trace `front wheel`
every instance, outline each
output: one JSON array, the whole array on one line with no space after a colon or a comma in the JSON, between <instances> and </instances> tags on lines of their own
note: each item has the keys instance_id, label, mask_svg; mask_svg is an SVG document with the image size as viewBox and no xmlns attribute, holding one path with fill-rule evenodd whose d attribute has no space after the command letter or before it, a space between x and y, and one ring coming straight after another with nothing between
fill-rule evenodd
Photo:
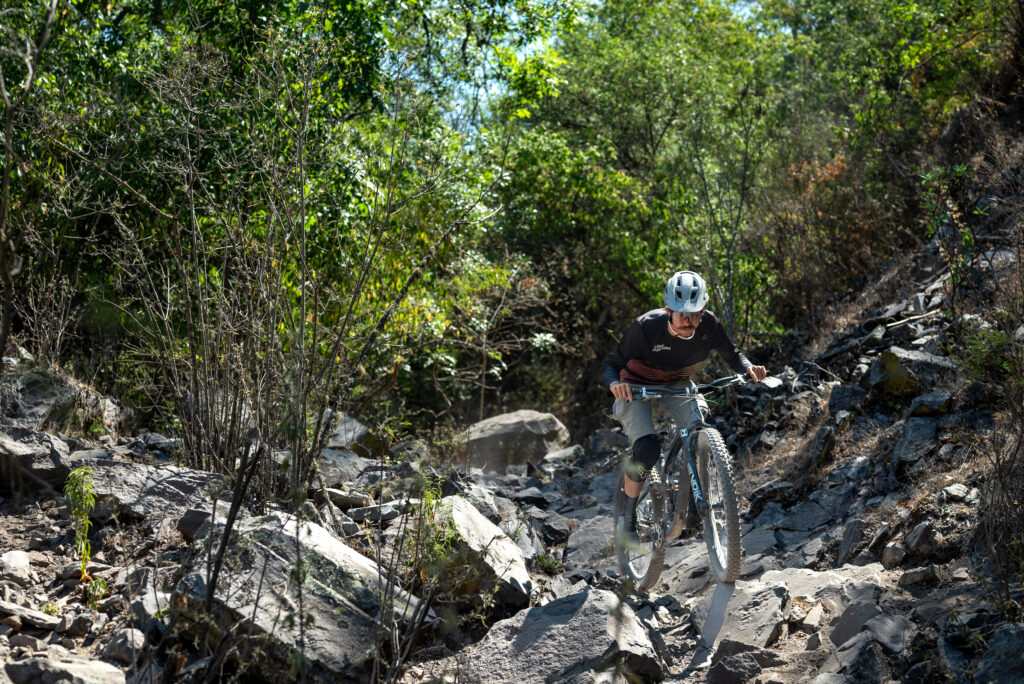
<instances>
[{"instance_id":1,"label":"front wheel","mask_svg":"<svg viewBox=\"0 0 1024 684\"><path fill-rule=\"evenodd\" d=\"M625 506L624 480L625 476L624 468L620 468L614 502L614 546L620 569L627 580L633 581L639 591L647 591L656 583L663 566L665 551L664 518L665 512L665 496L660 469L656 464L649 473L642 487L637 506L637 531L640 543L630 541L620 528L623 518Z\"/></svg>"},{"instance_id":2,"label":"front wheel","mask_svg":"<svg viewBox=\"0 0 1024 684\"><path fill-rule=\"evenodd\" d=\"M732 583L739 577L742 559L741 536L737 501L732 471L732 459L719 432L711 427L700 431L697 440L697 456L698 474L707 506L703 514L704 535L708 550L710 566L719 582Z\"/></svg>"}]
</instances>

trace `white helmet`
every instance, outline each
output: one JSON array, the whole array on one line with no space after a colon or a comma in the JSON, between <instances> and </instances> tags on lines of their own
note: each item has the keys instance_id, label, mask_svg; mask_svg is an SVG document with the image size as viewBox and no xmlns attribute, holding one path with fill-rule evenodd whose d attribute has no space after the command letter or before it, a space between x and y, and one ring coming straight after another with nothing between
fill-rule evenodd
<instances>
[{"instance_id":1,"label":"white helmet","mask_svg":"<svg viewBox=\"0 0 1024 684\"><path fill-rule=\"evenodd\" d=\"M670 277L666 285L664 296L664 302L666 307L674 311L689 312L697 312L704 309L709 299L707 286L704 280L697 273L690 271L679 271Z\"/></svg>"}]
</instances>

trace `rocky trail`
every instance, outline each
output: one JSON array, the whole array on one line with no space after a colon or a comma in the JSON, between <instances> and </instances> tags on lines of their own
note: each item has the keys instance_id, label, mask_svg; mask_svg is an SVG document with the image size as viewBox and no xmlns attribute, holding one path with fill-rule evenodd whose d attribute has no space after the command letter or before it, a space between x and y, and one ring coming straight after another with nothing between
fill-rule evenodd
<instances>
[{"instance_id":1,"label":"rocky trail","mask_svg":"<svg viewBox=\"0 0 1024 684\"><path fill-rule=\"evenodd\" d=\"M743 518L744 566L734 586L713 583L702 537L671 543L659 583L647 596L627 594L612 554L612 502L617 466L629 444L617 429L597 430L584 444L569 445L567 430L550 414L522 410L471 425L461 436L465 463L440 466L435 446L413 441L386 447L351 418L342 421L321 464L327 490L313 490L300 519L271 503L265 516L242 513L227 544L221 544L229 497L221 477L174 466L179 442L148 431L125 436L126 413L110 400L18 359L4 363L0 469L5 484L0 516L0 682L124 682L219 681L239 673L244 681L292 681L301 669L311 681L621 682L1024 682L1024 625L1007 622L1007 606L1024 598L1018 585L1008 597L998 592L977 521L985 471L979 447L998 427L985 389L965 381L957 361L942 354L951 278L934 246L883 275L870 297L850 297L834 307L842 328L825 341L794 337L763 355L778 379L769 386L744 386L716 408L716 420L737 459ZM88 464L96 494L89 574L106 585L103 594L89 596L80 580L70 508L61 492L70 470ZM438 584L400 570L403 556L418 553L446 558ZM1018 269L1015 253L998 247L997 234L977 268ZM216 591L207 592L211 568L225 550ZM961 324L983 328L985 315L972 315ZM294 582L301 557L302 592ZM433 488L416 489L426 476ZM384 580L398 574L401 587Z\"/></svg>"}]
</instances>

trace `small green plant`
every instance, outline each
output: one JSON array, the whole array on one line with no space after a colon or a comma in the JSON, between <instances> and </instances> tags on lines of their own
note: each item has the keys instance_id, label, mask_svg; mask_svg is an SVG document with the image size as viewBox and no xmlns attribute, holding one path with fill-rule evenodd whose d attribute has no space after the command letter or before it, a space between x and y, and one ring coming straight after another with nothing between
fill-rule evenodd
<instances>
[{"instance_id":1,"label":"small green plant","mask_svg":"<svg viewBox=\"0 0 1024 684\"><path fill-rule=\"evenodd\" d=\"M70 503L72 523L75 531L75 547L81 560L81 580L91 580L87 568L91 555L91 548L88 538L89 531L92 524L89 517L95 505L95 499L91 467L82 466L72 470L65 484L64 492Z\"/></svg>"},{"instance_id":2,"label":"small green plant","mask_svg":"<svg viewBox=\"0 0 1024 684\"><path fill-rule=\"evenodd\" d=\"M458 540L458 532L452 521L450 512L441 502L443 497L438 482L427 479L423 484L419 504L414 518L415 525L407 539L413 569L420 582L430 582L439 577L448 564L452 544Z\"/></svg>"},{"instance_id":3,"label":"small green plant","mask_svg":"<svg viewBox=\"0 0 1024 684\"><path fill-rule=\"evenodd\" d=\"M107 596L108 589L108 585L106 580L102 578L96 578L85 584L84 589L86 605L94 610L98 610L98 603Z\"/></svg>"},{"instance_id":4,"label":"small green plant","mask_svg":"<svg viewBox=\"0 0 1024 684\"><path fill-rule=\"evenodd\" d=\"M992 328L976 332L967 339L963 350L962 357L971 378L983 382L1000 382L1013 377L1017 360L1013 347L1014 340L1008 333Z\"/></svg>"},{"instance_id":5,"label":"small green plant","mask_svg":"<svg viewBox=\"0 0 1024 684\"><path fill-rule=\"evenodd\" d=\"M552 576L562 572L565 568L564 563L557 559L543 554L539 554L536 561L538 567L547 574Z\"/></svg>"},{"instance_id":6,"label":"small green plant","mask_svg":"<svg viewBox=\"0 0 1024 684\"><path fill-rule=\"evenodd\" d=\"M87 431L90 436L98 437L108 433L100 417L96 417L89 426Z\"/></svg>"}]
</instances>

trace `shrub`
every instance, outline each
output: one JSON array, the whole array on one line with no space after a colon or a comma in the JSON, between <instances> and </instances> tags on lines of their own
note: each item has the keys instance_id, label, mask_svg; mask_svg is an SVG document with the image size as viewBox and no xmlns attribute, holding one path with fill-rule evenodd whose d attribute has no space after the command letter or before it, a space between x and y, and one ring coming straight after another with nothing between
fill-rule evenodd
<instances>
[{"instance_id":1,"label":"shrub","mask_svg":"<svg viewBox=\"0 0 1024 684\"><path fill-rule=\"evenodd\" d=\"M81 580L91 579L87 572L87 568L91 555L91 547L88 537L89 531L92 524L89 518L95 504L92 471L88 466L81 466L72 470L65 483L64 492L68 499L71 507L71 518L75 533L75 548L81 560Z\"/></svg>"}]
</instances>

